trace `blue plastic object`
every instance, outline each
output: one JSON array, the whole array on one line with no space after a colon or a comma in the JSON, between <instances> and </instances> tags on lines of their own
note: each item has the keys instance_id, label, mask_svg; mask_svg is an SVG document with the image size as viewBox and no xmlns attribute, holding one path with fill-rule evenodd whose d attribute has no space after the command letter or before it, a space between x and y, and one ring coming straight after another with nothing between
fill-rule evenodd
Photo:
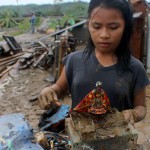
<instances>
[{"instance_id":1,"label":"blue plastic object","mask_svg":"<svg viewBox=\"0 0 150 150\"><path fill-rule=\"evenodd\" d=\"M31 139L33 138L32 128L31 127L28 122L23 115L24 114L16 113L15 114L7 115L0 116L0 150L43 150L43 149L40 145L36 143L32 143Z\"/></svg>"}]
</instances>

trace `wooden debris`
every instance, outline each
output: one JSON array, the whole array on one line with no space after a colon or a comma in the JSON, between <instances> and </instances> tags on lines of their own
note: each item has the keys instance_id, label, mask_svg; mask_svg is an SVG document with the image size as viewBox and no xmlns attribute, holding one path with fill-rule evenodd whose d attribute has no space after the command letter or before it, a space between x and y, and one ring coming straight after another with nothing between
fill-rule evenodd
<instances>
[{"instance_id":1,"label":"wooden debris","mask_svg":"<svg viewBox=\"0 0 150 150\"><path fill-rule=\"evenodd\" d=\"M8 66L3 65L5 66L1 66L0 69L0 73L1 73L8 68L6 67Z\"/></svg>"},{"instance_id":2,"label":"wooden debris","mask_svg":"<svg viewBox=\"0 0 150 150\"><path fill-rule=\"evenodd\" d=\"M15 58L24 54L25 53L18 53L18 54L11 56L10 56L3 58L0 59L0 63L11 59L14 58Z\"/></svg>"},{"instance_id":3,"label":"wooden debris","mask_svg":"<svg viewBox=\"0 0 150 150\"><path fill-rule=\"evenodd\" d=\"M45 44L40 41L37 42L41 45L48 51L48 50Z\"/></svg>"},{"instance_id":4,"label":"wooden debris","mask_svg":"<svg viewBox=\"0 0 150 150\"><path fill-rule=\"evenodd\" d=\"M0 66L2 66L7 64L13 61L17 61L20 57L19 55L18 57L14 58L11 59L3 62L0 62Z\"/></svg>"},{"instance_id":5,"label":"wooden debris","mask_svg":"<svg viewBox=\"0 0 150 150\"><path fill-rule=\"evenodd\" d=\"M8 43L5 43L9 46L14 47L15 52L14 53L10 47L9 53L9 57L7 54L8 57L2 58L0 60L0 68L5 68L3 66L14 65L18 59L19 61L19 69L25 69L29 67L38 67L46 69L48 69L53 66L54 61L55 57L55 53L53 51L55 50L55 46L50 45L48 46L42 42L40 41L35 42L31 44L30 48L25 50L25 51L16 54L17 51L18 53L18 48L21 48L16 41L9 37L6 37ZM7 73L7 68L6 66L5 69L1 69L2 74L5 70ZM10 53L12 53L12 56L10 56ZM56 61L58 61L57 59ZM13 70L15 70L14 68Z\"/></svg>"},{"instance_id":6,"label":"wooden debris","mask_svg":"<svg viewBox=\"0 0 150 150\"><path fill-rule=\"evenodd\" d=\"M36 67L41 60L46 56L47 52L47 51L43 53L33 65L33 67Z\"/></svg>"},{"instance_id":7,"label":"wooden debris","mask_svg":"<svg viewBox=\"0 0 150 150\"><path fill-rule=\"evenodd\" d=\"M106 149L107 150L123 150L128 149L134 146L137 142L138 133L136 129L131 125L129 124L125 124L124 119L121 113L121 112L114 111L113 113L110 113L105 116L101 117L96 115L85 113L72 112L70 116L72 116L70 118L66 118L66 122L65 123L68 134L69 135L72 146L73 149L77 149L80 150L85 146L86 146L90 149L98 150L96 149L102 150Z\"/></svg>"},{"instance_id":8,"label":"wooden debris","mask_svg":"<svg viewBox=\"0 0 150 150\"><path fill-rule=\"evenodd\" d=\"M49 145L48 141L45 135L42 131L35 133L36 142L40 144L44 149L48 149Z\"/></svg>"},{"instance_id":9,"label":"wooden debris","mask_svg":"<svg viewBox=\"0 0 150 150\"><path fill-rule=\"evenodd\" d=\"M10 67L9 67L4 71L0 74L0 78L6 73L14 67L12 66Z\"/></svg>"}]
</instances>

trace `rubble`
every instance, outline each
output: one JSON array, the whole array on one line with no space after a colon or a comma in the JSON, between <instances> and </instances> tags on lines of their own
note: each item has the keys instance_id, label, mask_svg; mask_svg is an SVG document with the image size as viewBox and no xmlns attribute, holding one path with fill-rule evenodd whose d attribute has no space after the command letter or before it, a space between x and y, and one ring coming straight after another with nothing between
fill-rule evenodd
<instances>
[{"instance_id":1,"label":"rubble","mask_svg":"<svg viewBox=\"0 0 150 150\"><path fill-rule=\"evenodd\" d=\"M107 150L111 149L112 150L123 150L131 148L131 149L135 147L137 143L137 140L138 136L137 131L133 126L129 124L125 124L123 117L119 111L115 110L111 113L109 113L103 116L87 113L81 113L75 112L75 111L71 113L70 118L67 118L65 124L66 122L66 129L71 141L72 148L77 150L83 150L85 147L96 150L97 149L102 150L106 149Z\"/></svg>"},{"instance_id":2,"label":"rubble","mask_svg":"<svg viewBox=\"0 0 150 150\"><path fill-rule=\"evenodd\" d=\"M38 66L41 62L42 65L41 61L45 61L44 58L45 60L47 56L51 49L49 51L46 46L42 46L44 45L43 43L41 47L41 42L37 42L39 43L36 43L36 45L40 46L40 50L39 47L32 47L30 51L30 49L26 51L27 50L22 50L13 55L11 55L7 53L7 55L4 54L0 56L3 57L0 60L0 70L1 72L0 77L1 77L7 72L11 69L12 69L15 63L19 62L19 69L25 69L29 67L34 67L34 68ZM52 65L50 64L44 64L47 65L45 68L47 67L47 69ZM41 66L43 67L45 66Z\"/></svg>"},{"instance_id":3,"label":"rubble","mask_svg":"<svg viewBox=\"0 0 150 150\"><path fill-rule=\"evenodd\" d=\"M70 107L69 105L62 105L59 107L55 107L47 111L41 115L41 118L39 124L40 129L45 131L60 132L64 130L65 129L64 124L65 118L68 117L69 113Z\"/></svg>"}]
</instances>

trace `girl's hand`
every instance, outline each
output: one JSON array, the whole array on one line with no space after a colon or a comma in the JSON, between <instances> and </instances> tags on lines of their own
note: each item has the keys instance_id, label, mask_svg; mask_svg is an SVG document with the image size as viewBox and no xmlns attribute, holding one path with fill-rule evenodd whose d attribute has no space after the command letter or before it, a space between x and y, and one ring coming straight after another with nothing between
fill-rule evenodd
<instances>
[{"instance_id":1,"label":"girl's hand","mask_svg":"<svg viewBox=\"0 0 150 150\"><path fill-rule=\"evenodd\" d=\"M38 96L38 100L39 106L43 109L49 109L53 107L54 106L60 106L61 105L58 101L57 95L56 94L54 90L50 87L45 87L47 88L44 88L40 94L39 98Z\"/></svg>"},{"instance_id":2,"label":"girl's hand","mask_svg":"<svg viewBox=\"0 0 150 150\"><path fill-rule=\"evenodd\" d=\"M123 115L126 123L128 124L129 123L133 125L135 125L133 124L137 121L136 120L137 115L135 110L133 109L130 109L122 111L122 115Z\"/></svg>"}]
</instances>

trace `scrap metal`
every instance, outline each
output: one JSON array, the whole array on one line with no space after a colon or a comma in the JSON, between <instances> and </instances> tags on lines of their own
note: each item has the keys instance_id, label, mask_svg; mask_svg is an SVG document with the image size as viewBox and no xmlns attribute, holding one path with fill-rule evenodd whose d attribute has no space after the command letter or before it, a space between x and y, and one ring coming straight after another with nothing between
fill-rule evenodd
<instances>
[{"instance_id":1,"label":"scrap metal","mask_svg":"<svg viewBox=\"0 0 150 150\"><path fill-rule=\"evenodd\" d=\"M38 143L46 150L70 150L70 145L71 147L70 143L69 138L67 135L59 133L46 131L39 131L35 132L35 139L34 141Z\"/></svg>"},{"instance_id":2,"label":"scrap metal","mask_svg":"<svg viewBox=\"0 0 150 150\"><path fill-rule=\"evenodd\" d=\"M54 107L46 112L44 113L43 114L41 117L39 124L40 129L46 131L52 131L59 132L63 130L64 128L64 124L63 126L65 118L69 115L70 106L68 105L62 105L59 107Z\"/></svg>"}]
</instances>

